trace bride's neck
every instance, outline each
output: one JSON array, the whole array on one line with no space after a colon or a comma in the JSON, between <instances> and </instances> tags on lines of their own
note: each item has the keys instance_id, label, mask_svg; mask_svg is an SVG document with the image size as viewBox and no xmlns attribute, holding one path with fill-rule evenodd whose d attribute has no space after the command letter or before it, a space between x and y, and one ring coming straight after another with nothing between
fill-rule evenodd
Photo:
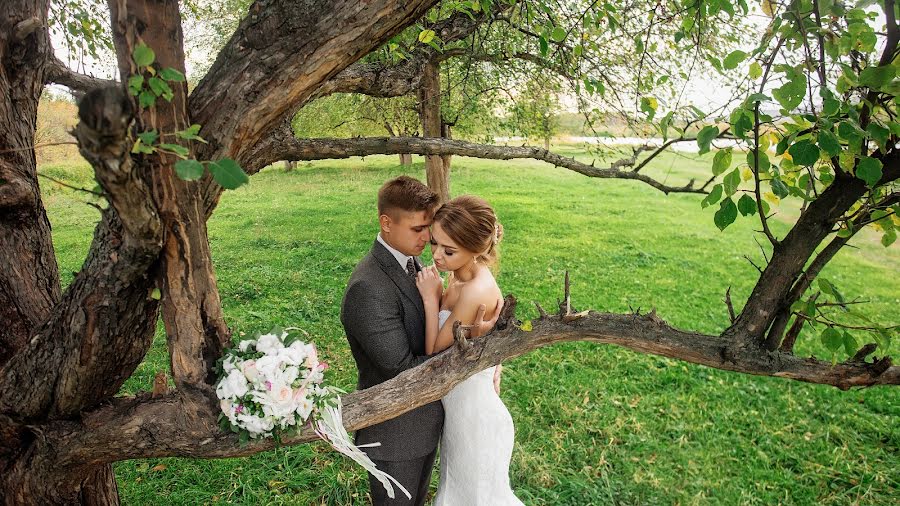
<instances>
[{"instance_id":1,"label":"bride's neck","mask_svg":"<svg viewBox=\"0 0 900 506\"><path fill-rule=\"evenodd\" d=\"M469 281L475 277L478 270L478 266L477 262L473 262L454 271L453 270L453 275L456 280L461 282L465 282Z\"/></svg>"}]
</instances>

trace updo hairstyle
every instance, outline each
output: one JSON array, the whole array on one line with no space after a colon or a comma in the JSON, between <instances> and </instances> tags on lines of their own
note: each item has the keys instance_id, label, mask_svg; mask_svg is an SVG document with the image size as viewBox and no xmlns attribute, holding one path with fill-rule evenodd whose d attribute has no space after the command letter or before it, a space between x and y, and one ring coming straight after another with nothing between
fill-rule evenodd
<instances>
[{"instance_id":1,"label":"updo hairstyle","mask_svg":"<svg viewBox=\"0 0 900 506\"><path fill-rule=\"evenodd\" d=\"M503 228L491 206L481 198L471 195L463 195L443 204L435 213L434 222L440 223L441 227L456 244L469 251L476 253L478 261L490 266L496 264L499 256L498 245L503 235Z\"/></svg>"}]
</instances>

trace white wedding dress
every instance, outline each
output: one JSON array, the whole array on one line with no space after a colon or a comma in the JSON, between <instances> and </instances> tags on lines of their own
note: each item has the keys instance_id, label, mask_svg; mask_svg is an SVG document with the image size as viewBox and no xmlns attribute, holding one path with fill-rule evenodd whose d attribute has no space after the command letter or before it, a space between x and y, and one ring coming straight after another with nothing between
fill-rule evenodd
<instances>
[{"instance_id":1,"label":"white wedding dress","mask_svg":"<svg viewBox=\"0 0 900 506\"><path fill-rule=\"evenodd\" d=\"M509 467L514 441L514 428L511 415L493 388L494 366L477 373L454 387L442 400L445 413L445 418L440 446L440 482L434 501L434 506L502 506L523 504L511 491L509 479ZM439 326L443 326L450 314L447 309L439 312Z\"/></svg>"}]
</instances>

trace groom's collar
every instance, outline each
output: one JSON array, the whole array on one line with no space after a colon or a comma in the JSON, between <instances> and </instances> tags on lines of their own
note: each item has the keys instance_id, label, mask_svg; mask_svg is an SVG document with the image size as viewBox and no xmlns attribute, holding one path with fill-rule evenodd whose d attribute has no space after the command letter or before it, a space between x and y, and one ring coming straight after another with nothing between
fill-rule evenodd
<instances>
[{"instance_id":1,"label":"groom's collar","mask_svg":"<svg viewBox=\"0 0 900 506\"><path fill-rule=\"evenodd\" d=\"M380 233L377 236L377 241L385 247L392 255L397 261L403 270L405 271L409 259L413 258L415 263L416 262L415 258L404 254L394 248L387 243L382 237Z\"/></svg>"}]
</instances>

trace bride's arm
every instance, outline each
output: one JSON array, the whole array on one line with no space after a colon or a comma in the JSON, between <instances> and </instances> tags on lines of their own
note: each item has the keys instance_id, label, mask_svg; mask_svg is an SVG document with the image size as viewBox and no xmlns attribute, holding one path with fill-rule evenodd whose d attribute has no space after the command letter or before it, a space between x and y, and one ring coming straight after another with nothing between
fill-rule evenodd
<instances>
[{"instance_id":1,"label":"bride's arm","mask_svg":"<svg viewBox=\"0 0 900 506\"><path fill-rule=\"evenodd\" d=\"M430 353L437 353L446 349L452 345L454 339L453 332L453 323L458 320L462 325L470 325L475 319L476 314L483 303L483 297L462 293L455 304L449 317L443 326L437 331L433 349ZM426 349L428 345L426 340Z\"/></svg>"},{"instance_id":2,"label":"bride's arm","mask_svg":"<svg viewBox=\"0 0 900 506\"><path fill-rule=\"evenodd\" d=\"M434 347L439 331L439 314L443 285L441 277L434 267L430 266L417 273L416 284L422 298L425 315L425 351L426 355L432 355L434 352Z\"/></svg>"}]
</instances>

